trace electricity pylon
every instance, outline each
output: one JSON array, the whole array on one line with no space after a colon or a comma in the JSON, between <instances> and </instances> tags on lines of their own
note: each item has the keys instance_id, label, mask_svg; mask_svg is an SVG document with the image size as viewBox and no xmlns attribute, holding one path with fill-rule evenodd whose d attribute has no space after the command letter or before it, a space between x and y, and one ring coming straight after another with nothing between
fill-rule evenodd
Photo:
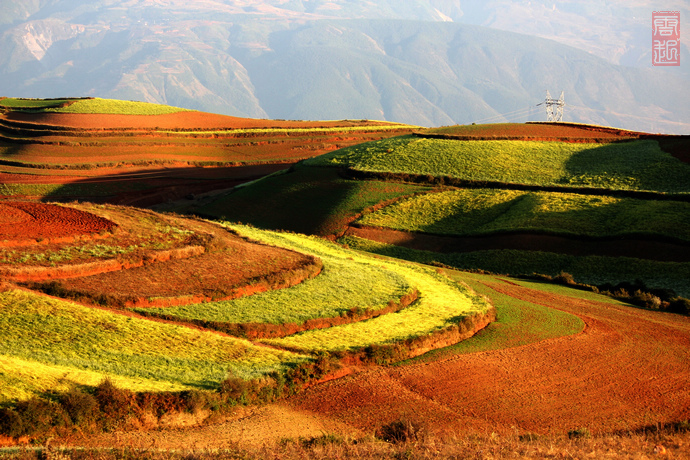
<instances>
[{"instance_id":1,"label":"electricity pylon","mask_svg":"<svg viewBox=\"0 0 690 460\"><path fill-rule=\"evenodd\" d=\"M547 89L546 93L546 97L545 101L536 105L539 106L544 104L546 108L547 118L547 122L557 122L562 121L563 115L563 107L565 106L564 97L564 92L562 91L558 100L551 98L549 91Z\"/></svg>"}]
</instances>

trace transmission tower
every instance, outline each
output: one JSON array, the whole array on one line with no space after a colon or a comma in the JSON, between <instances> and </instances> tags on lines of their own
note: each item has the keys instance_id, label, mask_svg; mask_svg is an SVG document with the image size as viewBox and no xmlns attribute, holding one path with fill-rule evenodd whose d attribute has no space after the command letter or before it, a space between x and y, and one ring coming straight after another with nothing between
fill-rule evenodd
<instances>
[{"instance_id":1,"label":"transmission tower","mask_svg":"<svg viewBox=\"0 0 690 460\"><path fill-rule=\"evenodd\" d=\"M546 97L545 101L536 106L545 105L546 109L547 117L547 122L557 122L562 121L563 115L563 107L565 106L564 97L564 92L562 91L560 95L559 99L553 99L550 95L549 91L547 89L546 93Z\"/></svg>"}]
</instances>

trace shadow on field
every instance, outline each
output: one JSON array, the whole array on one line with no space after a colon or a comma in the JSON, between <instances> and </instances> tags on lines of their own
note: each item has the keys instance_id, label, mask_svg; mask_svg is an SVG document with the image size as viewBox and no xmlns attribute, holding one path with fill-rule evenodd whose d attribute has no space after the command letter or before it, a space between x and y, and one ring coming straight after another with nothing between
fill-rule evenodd
<instances>
[{"instance_id":1,"label":"shadow on field","mask_svg":"<svg viewBox=\"0 0 690 460\"><path fill-rule=\"evenodd\" d=\"M586 149L574 155L565 162L566 178L573 187L578 185L617 188L669 192L690 192L690 166L678 157L680 148L688 146L687 139L663 139L659 141L655 140L621 141Z\"/></svg>"},{"instance_id":2,"label":"shadow on field","mask_svg":"<svg viewBox=\"0 0 690 460\"><path fill-rule=\"evenodd\" d=\"M273 229L279 229L308 234L331 235L342 230L343 221L346 213L340 206L346 204L352 195L358 192L357 182L340 179L337 168L303 167L298 165L284 174L274 176L251 188L240 188L225 196L207 205L197 208L194 212L202 216L252 224L258 227Z\"/></svg>"},{"instance_id":3,"label":"shadow on field","mask_svg":"<svg viewBox=\"0 0 690 460\"><path fill-rule=\"evenodd\" d=\"M227 167L152 167L123 169L122 173L100 175L74 180L67 176L63 176L64 184L43 197L43 201L71 201L76 200L144 207L148 207L178 200L188 200L191 204L198 195L218 190L229 189L235 186L290 167L289 164L269 164Z\"/></svg>"}]
</instances>

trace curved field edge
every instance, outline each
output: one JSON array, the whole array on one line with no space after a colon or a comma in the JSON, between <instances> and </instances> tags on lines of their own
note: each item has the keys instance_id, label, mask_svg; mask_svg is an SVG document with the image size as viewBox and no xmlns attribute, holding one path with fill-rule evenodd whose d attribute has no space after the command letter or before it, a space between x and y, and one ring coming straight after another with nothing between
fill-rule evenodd
<instances>
[{"instance_id":1,"label":"curved field edge","mask_svg":"<svg viewBox=\"0 0 690 460\"><path fill-rule=\"evenodd\" d=\"M419 299L408 307L396 313L391 313L368 320L322 329L307 331L279 339L262 340L262 343L289 349L317 352L356 352L374 346L388 346L403 342L410 348L410 355L423 353L443 343L447 345L469 337L495 318L495 309L486 299L477 295L466 285L457 283L429 268L413 264L376 258L360 253L361 261L390 270L405 278L419 293ZM339 252L343 258L352 257L352 253L332 243L315 238L296 234L261 231L252 228L232 226L239 234L264 242L286 247L316 256L320 251ZM442 333L446 333L447 338L436 337Z\"/></svg>"},{"instance_id":2,"label":"curved field edge","mask_svg":"<svg viewBox=\"0 0 690 460\"><path fill-rule=\"evenodd\" d=\"M640 280L650 289L672 290L676 295L686 298L690 297L690 262L665 262L623 257L589 256L579 256L533 251L507 250L487 250L462 253L441 253L411 249L351 236L345 236L338 240L350 248L425 264L441 264L462 270L479 270L512 276L537 274L541 275L556 276L562 272L570 273L576 282L591 285L614 285Z\"/></svg>"},{"instance_id":3,"label":"curved field edge","mask_svg":"<svg viewBox=\"0 0 690 460\"><path fill-rule=\"evenodd\" d=\"M302 330L326 327L376 316L403 308L417 297L416 290L409 280L394 271L370 264L367 259L359 257L354 253L348 255L314 245L309 255L318 258L323 265L321 273L294 286L255 294L237 299L199 303L167 308L136 308L137 313L178 321L188 322L238 335L254 338L289 335ZM304 247L292 248L303 253Z\"/></svg>"},{"instance_id":4,"label":"curved field edge","mask_svg":"<svg viewBox=\"0 0 690 460\"><path fill-rule=\"evenodd\" d=\"M557 187L674 193L690 193L690 166L662 150L656 140L637 140L605 144L580 144L543 141L471 140L428 139L405 135L380 141L365 143L331 152L306 161L306 165L344 167L357 171L381 174L407 174L434 177L449 177L468 181Z\"/></svg>"},{"instance_id":5,"label":"curved field edge","mask_svg":"<svg viewBox=\"0 0 690 460\"><path fill-rule=\"evenodd\" d=\"M669 240L690 241L690 203L670 201L643 200L605 196L550 192L532 192L513 190L478 189L440 191L404 198L381 209L364 215L354 222L361 225L442 235L465 236L489 235L510 232L542 232L555 235L595 237L595 238L628 236L645 237L659 237Z\"/></svg>"},{"instance_id":6,"label":"curved field edge","mask_svg":"<svg viewBox=\"0 0 690 460\"><path fill-rule=\"evenodd\" d=\"M505 282L501 277L449 270L443 270L451 279L468 284L475 292L490 299L496 310L496 320L480 331L472 338L447 347L431 351L421 356L394 365L402 365L433 361L455 355L518 347L541 341L581 333L586 325L583 320L572 314L508 296L491 288L491 284ZM602 302L609 302L617 305L621 303L608 297L552 285L542 285L535 288L549 287L559 287L558 294L579 297L586 294L592 294L588 298ZM518 280L509 280L513 282L523 284Z\"/></svg>"},{"instance_id":7,"label":"curved field edge","mask_svg":"<svg viewBox=\"0 0 690 460\"><path fill-rule=\"evenodd\" d=\"M254 379L275 372L281 372L307 359L305 356L255 345L248 341L190 328L143 319L87 307L25 291L11 289L0 293L0 328L4 331L0 338L0 356L38 363L42 366L71 368L80 371L121 377L129 380L152 381L151 389L156 390L170 386L182 386L203 389L215 389L230 373L245 379Z\"/></svg>"}]
</instances>

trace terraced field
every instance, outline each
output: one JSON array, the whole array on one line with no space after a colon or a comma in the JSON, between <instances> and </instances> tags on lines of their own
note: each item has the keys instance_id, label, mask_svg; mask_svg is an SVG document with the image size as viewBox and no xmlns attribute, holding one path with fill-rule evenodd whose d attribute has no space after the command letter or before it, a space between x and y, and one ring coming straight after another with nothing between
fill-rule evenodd
<instances>
[{"instance_id":1,"label":"terraced field","mask_svg":"<svg viewBox=\"0 0 690 460\"><path fill-rule=\"evenodd\" d=\"M670 424L681 428L688 419L688 325L686 297L690 297L690 239L685 232L689 191L683 137L661 137L603 127L541 124L450 127L409 135L410 127L346 121L309 126L301 122L230 120L193 112L155 113L157 108L88 100L33 101L2 116L0 131L17 150L5 150L5 175L33 170L31 181L0 185L10 199L0 203L0 324L7 333L0 336L0 429L27 433L12 417L28 417L37 397L51 398L52 411L74 392L98 396L106 376L120 388L141 392L131 400L139 415L129 414L129 425L158 429L76 437L77 428L50 415L35 422L67 445L183 449L196 442L221 450L242 441L258 444L333 432L365 440L404 419L418 424L434 436L492 433L491 439L506 436L567 436L571 433L608 434ZM263 162L278 161L261 150L265 138L287 159L292 146L336 133L357 144L365 136L398 136L332 151L224 192L168 206L212 218L217 222L116 205L29 203L15 199L22 189L39 195L77 193L112 201L136 199L136 187L156 190L142 201L174 198L160 187L168 178L183 179L196 170L210 190L252 178L238 174L233 183L214 162L243 161L257 163L253 175L263 176ZM144 146L171 158L188 148L190 162L159 177L154 167L111 177L118 152ZM163 414L197 399L205 409L196 422L229 405L286 398L278 405L240 409L183 431L162 430ZM605 285L646 309L592 292L509 277L504 274L552 276L563 281ZM88 149L103 154L103 164L87 167ZM63 185L51 175L65 165ZM241 145L258 150L241 160ZM136 151L116 161L137 162ZM37 157L54 149L55 159ZM335 147L313 149L308 157Z\"/></svg>"},{"instance_id":2,"label":"terraced field","mask_svg":"<svg viewBox=\"0 0 690 460\"><path fill-rule=\"evenodd\" d=\"M688 164L683 155L688 145L688 137L645 134L592 125L531 123L525 124L474 125L439 128L341 149L304 161L286 175L265 180L244 189L221 196L195 210L200 213L275 228L340 237L340 242L357 248L428 263L437 262L464 269L478 269L518 275L571 273L578 282L613 286L627 282L642 288L657 289L685 296L690 292L685 281L690 275L690 245L683 231L689 197ZM337 186L339 190L399 187L399 192L368 201L355 194L330 192ZM255 208L253 198L270 194L271 198L260 201L270 212L269 218L243 211ZM285 211L300 208L311 220L295 223ZM306 190L318 199L307 200L290 191ZM335 215L331 209L347 209L346 215Z\"/></svg>"},{"instance_id":3,"label":"terraced field","mask_svg":"<svg viewBox=\"0 0 690 460\"><path fill-rule=\"evenodd\" d=\"M406 346L395 350L397 360L436 346L440 340L457 342L474 334L494 318L492 305L466 287L421 267L378 260L317 239L293 234L269 233L248 227L228 226L113 205L72 204L66 205L7 202L0 207L3 221L41 230L18 237L10 225L1 226L0 274L5 281L0 299L0 320L6 333L0 341L0 354L10 370L3 373L5 402L28 395L55 382L55 373L64 368L70 377L60 388L84 376L89 381L112 374L128 388L153 390L216 389L228 374L244 379L254 379L276 372L285 372L320 351L350 351L356 354L371 345L395 347L407 339ZM34 362L46 379L27 383L19 369ZM249 338L284 337L267 341L272 347L218 333L216 329ZM69 300L45 297L41 292ZM302 349L301 353L277 350ZM373 336L372 330L386 331ZM56 232L45 232L54 225Z\"/></svg>"},{"instance_id":4,"label":"terraced field","mask_svg":"<svg viewBox=\"0 0 690 460\"><path fill-rule=\"evenodd\" d=\"M317 122L256 120L210 114L161 105L101 99L32 100L4 98L0 103L0 162L1 194L6 196L47 197L54 199L76 198L147 206L236 185L288 167L297 161L341 147L412 131L411 126L365 120L355 121L350 120Z\"/></svg>"}]
</instances>

